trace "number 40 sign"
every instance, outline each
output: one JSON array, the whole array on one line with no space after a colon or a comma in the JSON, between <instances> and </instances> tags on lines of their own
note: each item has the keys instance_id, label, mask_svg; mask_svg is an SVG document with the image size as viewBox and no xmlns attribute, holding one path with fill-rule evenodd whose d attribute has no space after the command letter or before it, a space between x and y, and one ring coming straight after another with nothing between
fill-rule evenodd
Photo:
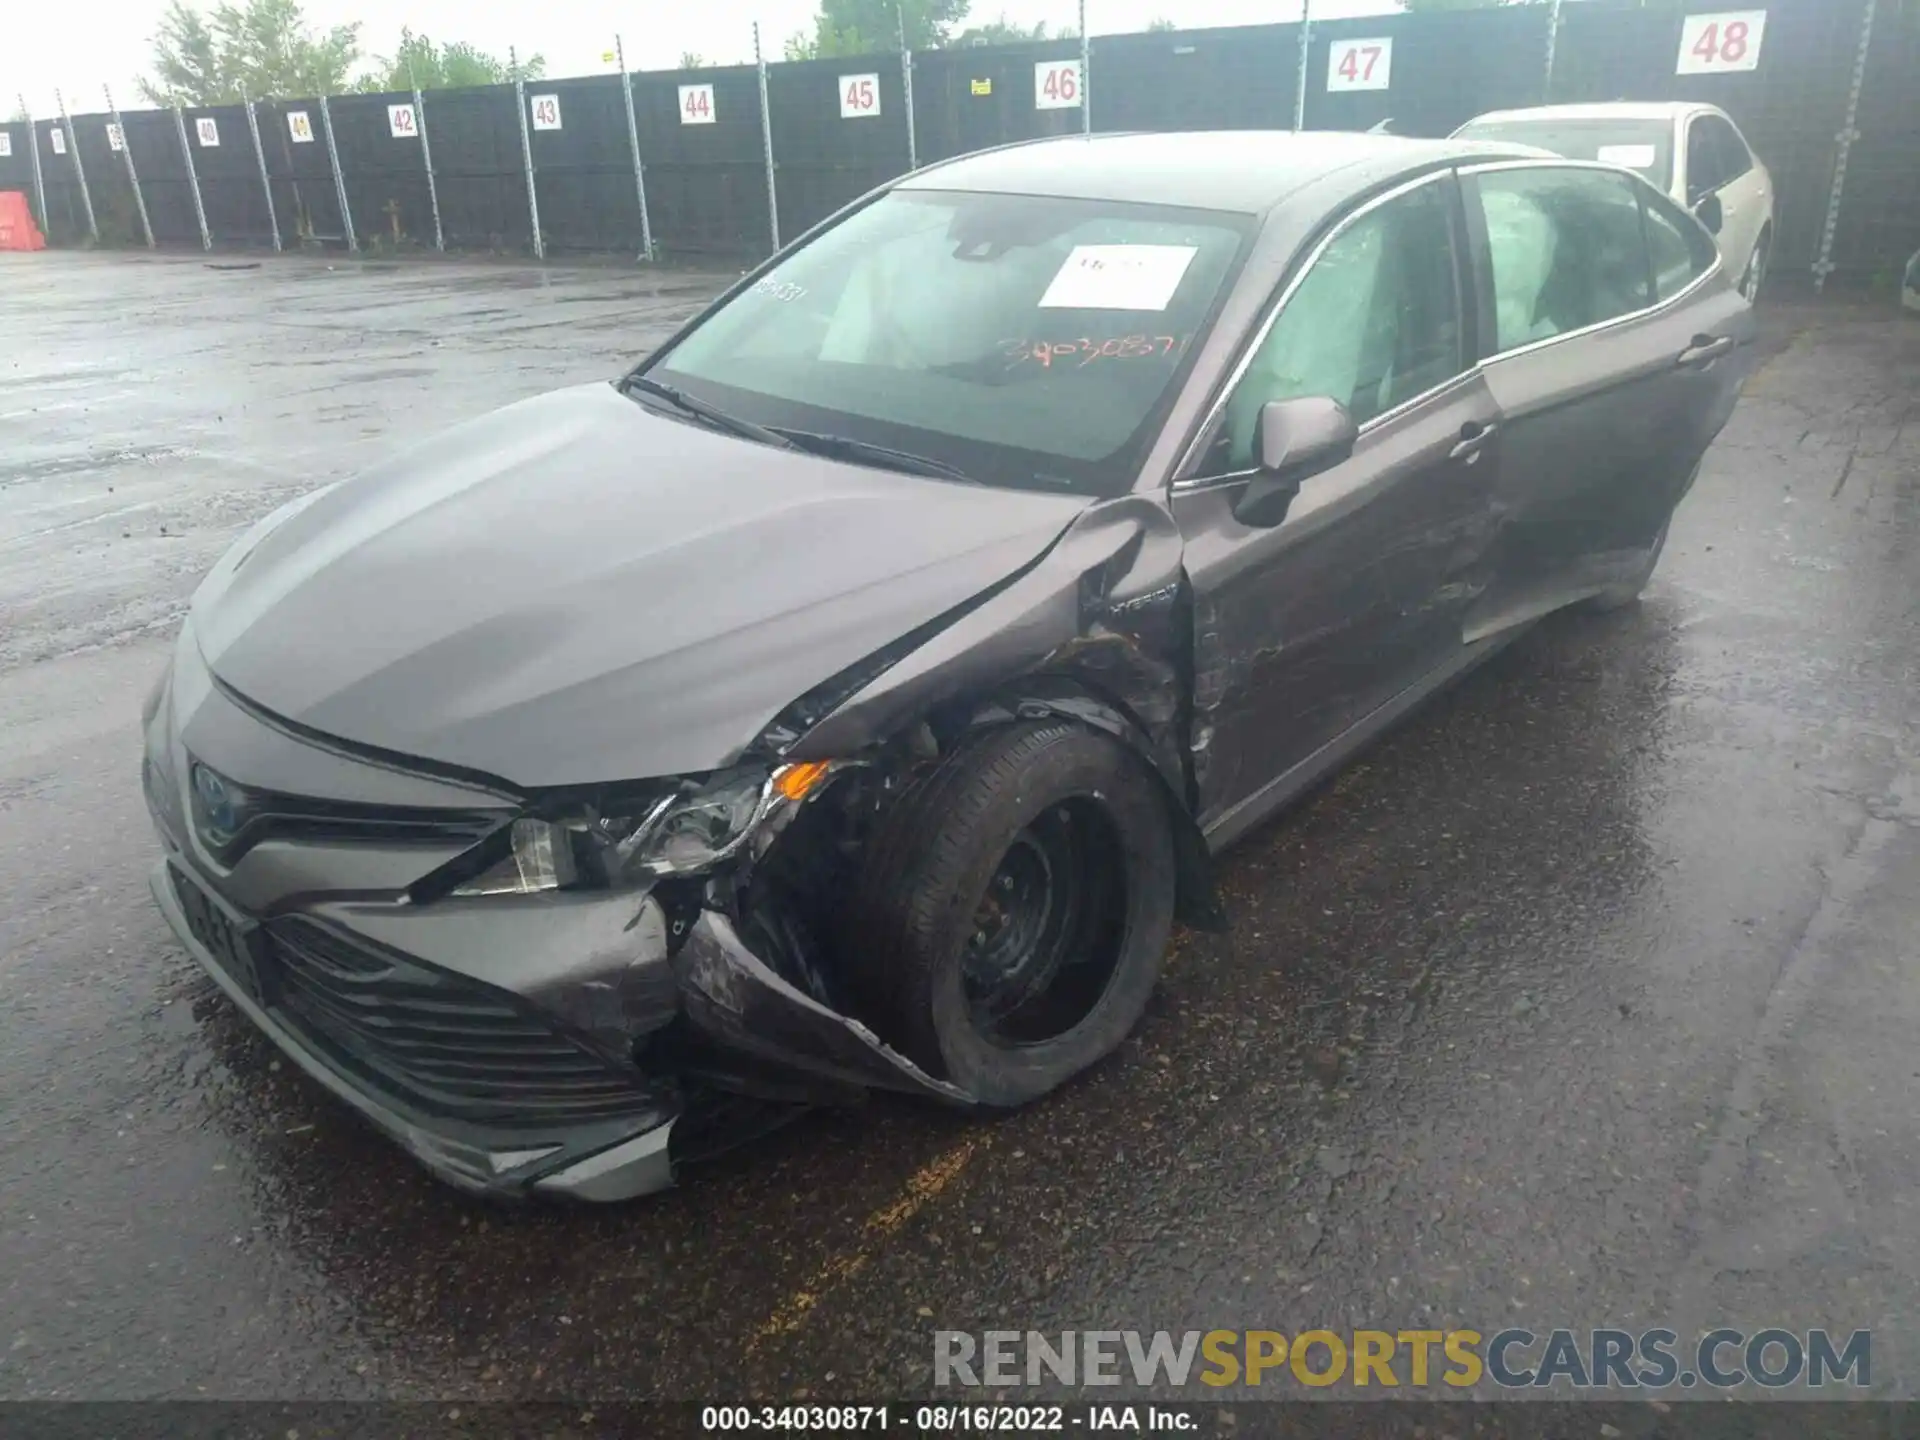
<instances>
[{"instance_id":1,"label":"number 40 sign","mask_svg":"<svg viewBox=\"0 0 1920 1440\"><path fill-rule=\"evenodd\" d=\"M1765 10L1688 15L1683 23L1677 70L1680 75L1750 72L1758 68L1767 15Z\"/></svg>"}]
</instances>

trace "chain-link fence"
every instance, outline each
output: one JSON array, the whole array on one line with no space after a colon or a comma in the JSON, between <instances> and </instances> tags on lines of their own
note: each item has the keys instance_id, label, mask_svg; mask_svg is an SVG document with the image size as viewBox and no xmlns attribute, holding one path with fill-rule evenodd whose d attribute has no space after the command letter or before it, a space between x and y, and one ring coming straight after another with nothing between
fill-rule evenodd
<instances>
[{"instance_id":1,"label":"chain-link fence","mask_svg":"<svg viewBox=\"0 0 1920 1440\"><path fill-rule=\"evenodd\" d=\"M1900 267L1920 240L1920 4L1913 0L1768 0L1763 10L1718 11L1689 0L1539 3L1339 21L1094 37L1084 59L1079 39L662 73L614 75L413 94L365 94L185 110L91 114L0 126L0 189L27 190L52 244L130 244L167 245L465 249L750 257L802 232L869 189L912 168L993 145L1080 131L1311 128L1442 135L1485 110L1575 101L1696 99L1725 107L1772 170L1778 194L1777 271L1873 277Z\"/></svg>"}]
</instances>

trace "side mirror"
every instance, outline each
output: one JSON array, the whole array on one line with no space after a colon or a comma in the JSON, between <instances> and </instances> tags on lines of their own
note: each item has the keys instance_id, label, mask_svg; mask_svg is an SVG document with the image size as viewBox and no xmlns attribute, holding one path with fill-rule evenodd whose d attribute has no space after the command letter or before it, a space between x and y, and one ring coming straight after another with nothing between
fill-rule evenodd
<instances>
[{"instance_id":1,"label":"side mirror","mask_svg":"<svg viewBox=\"0 0 1920 1440\"><path fill-rule=\"evenodd\" d=\"M1267 402L1259 413L1256 451L1260 470L1237 501L1233 512L1244 525L1268 529L1283 522L1304 481L1350 458L1358 440L1358 428L1346 408L1332 398L1316 396Z\"/></svg>"},{"instance_id":2,"label":"side mirror","mask_svg":"<svg viewBox=\"0 0 1920 1440\"><path fill-rule=\"evenodd\" d=\"M1724 212L1721 199L1718 193L1710 193L1697 202L1694 208L1694 212L1703 225L1713 234L1718 235L1724 224Z\"/></svg>"}]
</instances>

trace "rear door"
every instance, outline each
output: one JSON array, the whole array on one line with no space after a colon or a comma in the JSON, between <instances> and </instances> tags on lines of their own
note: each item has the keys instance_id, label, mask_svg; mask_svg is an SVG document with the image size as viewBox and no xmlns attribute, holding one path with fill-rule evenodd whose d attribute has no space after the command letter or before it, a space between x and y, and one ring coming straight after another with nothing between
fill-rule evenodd
<instances>
[{"instance_id":1,"label":"rear door","mask_svg":"<svg viewBox=\"0 0 1920 1440\"><path fill-rule=\"evenodd\" d=\"M1479 581L1498 460L1498 410L1473 367L1473 317L1458 183L1449 171L1372 202L1334 231L1283 292L1242 362L1193 464L1173 488L1172 507L1185 539L1185 563L1196 594L1196 756L1203 824L1222 844L1277 803L1290 774L1312 769L1315 755L1420 677L1458 654L1461 618ZM1242 524L1233 506L1254 476L1254 436L1264 403L1303 396L1329 396L1347 407L1362 431L1352 458L1307 480L1283 523L1265 528Z\"/></svg>"},{"instance_id":2,"label":"rear door","mask_svg":"<svg viewBox=\"0 0 1920 1440\"><path fill-rule=\"evenodd\" d=\"M1750 337L1750 313L1730 287L1714 276L1712 246L1701 227L1647 185L1610 168L1520 161L1477 168L1466 175L1468 211L1486 306L1482 372L1504 418L1492 583L1467 620L1466 639L1483 638L1585 597L1634 572L1665 523L1725 415L1720 403L1742 339ZM1661 272L1656 276L1649 214L1663 227Z\"/></svg>"}]
</instances>

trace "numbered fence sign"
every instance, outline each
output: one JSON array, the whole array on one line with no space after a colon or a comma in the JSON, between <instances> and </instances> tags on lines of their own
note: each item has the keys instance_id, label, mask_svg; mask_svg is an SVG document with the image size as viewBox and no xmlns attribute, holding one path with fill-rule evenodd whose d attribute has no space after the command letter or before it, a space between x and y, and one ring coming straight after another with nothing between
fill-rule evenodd
<instances>
[{"instance_id":1,"label":"numbered fence sign","mask_svg":"<svg viewBox=\"0 0 1920 1440\"><path fill-rule=\"evenodd\" d=\"M1384 91L1390 89L1393 49L1392 37L1338 40L1331 44L1327 85L1328 92L1355 91Z\"/></svg>"},{"instance_id":2,"label":"numbered fence sign","mask_svg":"<svg viewBox=\"0 0 1920 1440\"><path fill-rule=\"evenodd\" d=\"M389 105L388 110L391 135L395 138L416 138L418 134L417 114L413 105L409 103Z\"/></svg>"},{"instance_id":3,"label":"numbered fence sign","mask_svg":"<svg viewBox=\"0 0 1920 1440\"><path fill-rule=\"evenodd\" d=\"M0 158L12 157L12 137L10 132L0 129Z\"/></svg>"},{"instance_id":4,"label":"numbered fence sign","mask_svg":"<svg viewBox=\"0 0 1920 1440\"><path fill-rule=\"evenodd\" d=\"M861 118L881 115L878 74L842 75L838 81L840 96L840 115L844 119Z\"/></svg>"},{"instance_id":5,"label":"numbered fence sign","mask_svg":"<svg viewBox=\"0 0 1920 1440\"><path fill-rule=\"evenodd\" d=\"M716 122L716 112L713 86L709 84L683 85L678 88L680 121L684 124L711 124Z\"/></svg>"},{"instance_id":6,"label":"numbered fence sign","mask_svg":"<svg viewBox=\"0 0 1920 1440\"><path fill-rule=\"evenodd\" d=\"M531 96L530 101L533 128L537 130L558 130L562 128L560 104L557 95L551 94Z\"/></svg>"},{"instance_id":7,"label":"numbered fence sign","mask_svg":"<svg viewBox=\"0 0 1920 1440\"><path fill-rule=\"evenodd\" d=\"M121 152L124 148L124 136L120 125L109 122L104 126L107 139L111 150L115 152Z\"/></svg>"},{"instance_id":8,"label":"numbered fence sign","mask_svg":"<svg viewBox=\"0 0 1920 1440\"><path fill-rule=\"evenodd\" d=\"M220 143L216 120L212 117L198 117L195 122L198 141L202 147L217 148Z\"/></svg>"},{"instance_id":9,"label":"numbered fence sign","mask_svg":"<svg viewBox=\"0 0 1920 1440\"><path fill-rule=\"evenodd\" d=\"M66 155L66 137L64 132L60 127L56 126L49 129L49 140L52 151L57 155Z\"/></svg>"},{"instance_id":10,"label":"numbered fence sign","mask_svg":"<svg viewBox=\"0 0 1920 1440\"><path fill-rule=\"evenodd\" d=\"M1680 75L1750 72L1758 68L1767 15L1764 10L1688 15L1683 22L1677 69Z\"/></svg>"},{"instance_id":11,"label":"numbered fence sign","mask_svg":"<svg viewBox=\"0 0 1920 1440\"><path fill-rule=\"evenodd\" d=\"M309 114L304 111L290 111L286 117L291 138L294 143L312 143L315 137Z\"/></svg>"},{"instance_id":12,"label":"numbered fence sign","mask_svg":"<svg viewBox=\"0 0 1920 1440\"><path fill-rule=\"evenodd\" d=\"M1082 81L1080 61L1043 61L1035 65L1035 108L1039 110L1078 108L1082 102Z\"/></svg>"}]
</instances>

